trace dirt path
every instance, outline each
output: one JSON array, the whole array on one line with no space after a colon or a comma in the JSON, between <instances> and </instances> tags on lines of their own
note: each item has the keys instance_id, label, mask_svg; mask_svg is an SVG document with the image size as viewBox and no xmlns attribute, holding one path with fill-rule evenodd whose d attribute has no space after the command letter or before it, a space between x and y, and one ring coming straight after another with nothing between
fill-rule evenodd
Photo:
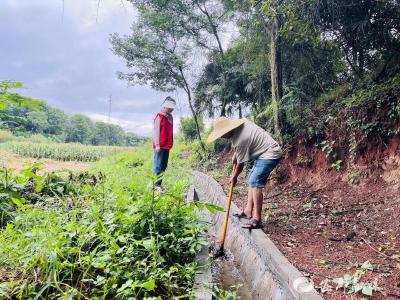
<instances>
[{"instance_id":1,"label":"dirt path","mask_svg":"<svg viewBox=\"0 0 400 300\"><path fill-rule=\"evenodd\" d=\"M72 161L68 162L62 162L53 160L45 159L40 159L28 158L20 156L11 152L5 151L0 151L0 166L2 166L13 169L17 171L25 168L31 164L37 162L43 163L43 170L40 172L52 172L56 171L67 170L75 172L80 172L85 171L89 169L89 163L84 163Z\"/></svg>"}]
</instances>

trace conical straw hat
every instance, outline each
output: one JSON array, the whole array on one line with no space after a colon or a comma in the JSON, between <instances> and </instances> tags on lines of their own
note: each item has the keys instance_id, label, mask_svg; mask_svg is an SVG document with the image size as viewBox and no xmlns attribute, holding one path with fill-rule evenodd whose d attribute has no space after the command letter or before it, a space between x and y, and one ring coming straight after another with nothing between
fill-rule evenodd
<instances>
[{"instance_id":1,"label":"conical straw hat","mask_svg":"<svg viewBox=\"0 0 400 300\"><path fill-rule=\"evenodd\" d=\"M219 117L213 121L213 130L209 136L208 137L207 142L210 143L214 141L236 128L245 123L246 119L234 119L236 120L229 119L225 117Z\"/></svg>"}]
</instances>

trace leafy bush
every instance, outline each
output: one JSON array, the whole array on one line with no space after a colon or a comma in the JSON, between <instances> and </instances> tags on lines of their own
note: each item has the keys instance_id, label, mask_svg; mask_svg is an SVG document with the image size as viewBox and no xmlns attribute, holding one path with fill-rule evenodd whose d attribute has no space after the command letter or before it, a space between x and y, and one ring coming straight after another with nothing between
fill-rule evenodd
<instances>
[{"instance_id":1,"label":"leafy bush","mask_svg":"<svg viewBox=\"0 0 400 300\"><path fill-rule=\"evenodd\" d=\"M374 290L378 289L377 285L373 283L368 283L360 282L361 277L368 271L372 271L373 267L369 261L367 261L362 264L360 268L357 269L354 274L345 274L343 277L334 279L334 283L336 283L336 289L344 289L344 291L350 294L357 293L361 293L367 296L372 296Z\"/></svg>"},{"instance_id":2,"label":"leafy bush","mask_svg":"<svg viewBox=\"0 0 400 300\"><path fill-rule=\"evenodd\" d=\"M305 167L309 167L312 163L313 162L313 158L305 154L305 155L300 156L297 160L296 163L297 165Z\"/></svg>"},{"instance_id":3,"label":"leafy bush","mask_svg":"<svg viewBox=\"0 0 400 300\"><path fill-rule=\"evenodd\" d=\"M53 203L53 197L60 197L66 195L77 195L83 184L91 186L95 185L101 181L101 173L99 177L85 173L82 173L77 176L69 174L68 178L64 178L54 173L40 175L36 173L41 167L41 163L37 162L20 171L17 175L12 170L5 168L0 168L0 227L3 227L15 214L17 209L25 204L32 204L45 203L49 201Z\"/></svg>"},{"instance_id":4,"label":"leafy bush","mask_svg":"<svg viewBox=\"0 0 400 300\"><path fill-rule=\"evenodd\" d=\"M197 134L196 125L193 117L188 117L186 118L181 118L180 123L180 130L185 141L192 141L196 139L197 139ZM201 116L199 116L198 119L198 123L200 132L204 132L204 124L203 120Z\"/></svg>"}]
</instances>

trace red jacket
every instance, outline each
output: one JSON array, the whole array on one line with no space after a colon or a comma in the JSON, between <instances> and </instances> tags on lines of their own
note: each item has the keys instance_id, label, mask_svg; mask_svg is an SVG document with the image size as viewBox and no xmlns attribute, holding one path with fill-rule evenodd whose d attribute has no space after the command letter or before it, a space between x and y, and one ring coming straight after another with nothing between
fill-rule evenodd
<instances>
[{"instance_id":1,"label":"red jacket","mask_svg":"<svg viewBox=\"0 0 400 300\"><path fill-rule=\"evenodd\" d=\"M169 121L167 117L160 113L158 113L154 119L154 140L153 147L154 149L157 142L158 142L160 146L161 150L162 149L170 150L172 148L173 144L173 125L171 121Z\"/></svg>"}]
</instances>

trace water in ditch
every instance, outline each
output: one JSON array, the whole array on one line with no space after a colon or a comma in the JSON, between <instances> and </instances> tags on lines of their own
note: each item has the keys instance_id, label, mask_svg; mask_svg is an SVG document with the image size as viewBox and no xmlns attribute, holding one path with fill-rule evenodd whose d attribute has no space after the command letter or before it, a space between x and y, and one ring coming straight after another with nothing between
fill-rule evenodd
<instances>
[{"instance_id":1,"label":"water in ditch","mask_svg":"<svg viewBox=\"0 0 400 300\"><path fill-rule=\"evenodd\" d=\"M220 290L230 291L238 296L238 299L245 300L252 300L251 288L246 282L241 275L239 271L236 267L233 255L227 251L225 257L216 259L214 260L212 269L213 275L214 273L215 282L218 286Z\"/></svg>"}]
</instances>

